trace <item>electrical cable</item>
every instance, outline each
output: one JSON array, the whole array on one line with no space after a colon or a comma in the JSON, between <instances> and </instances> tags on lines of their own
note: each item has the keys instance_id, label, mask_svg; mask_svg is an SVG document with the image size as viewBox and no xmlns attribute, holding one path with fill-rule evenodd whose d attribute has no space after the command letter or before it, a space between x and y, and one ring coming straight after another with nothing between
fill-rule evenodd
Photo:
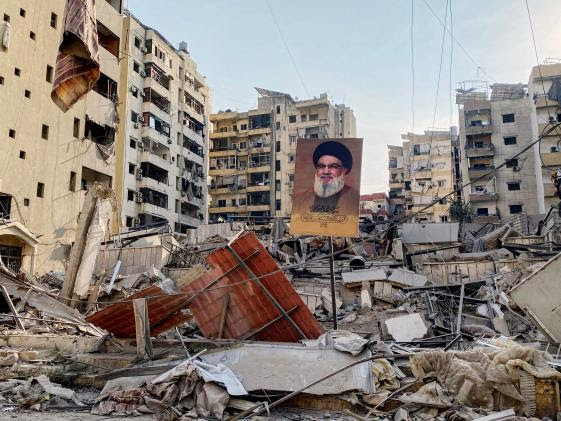
<instances>
[{"instance_id":1,"label":"electrical cable","mask_svg":"<svg viewBox=\"0 0 561 421\"><path fill-rule=\"evenodd\" d=\"M481 71L489 80L494 81L494 79L484 71L483 67L479 65L460 42L450 33L452 31L448 31L454 41L460 48L468 58L476 67L477 69L481 70ZM443 27L445 25L444 24L426 0L422 0L427 7L431 13L438 21Z\"/></svg>"},{"instance_id":2,"label":"electrical cable","mask_svg":"<svg viewBox=\"0 0 561 421\"><path fill-rule=\"evenodd\" d=\"M435 205L440 201L449 197L468 186L496 172L507 164L507 162L519 156L541 141L543 137L547 136L554 130L561 126L561 122L554 125L546 132L544 129L544 134L515 155L508 159L502 164L483 175L468 182L438 200L434 201L422 209L410 215L405 215L398 220L390 224L382 233L378 233L366 236L361 240L337 251L313 258L300 263L291 264L275 270L266 274L249 278L232 284L213 288L203 289L189 292L189 293L206 292L218 289L228 288L234 285L246 283L254 280L258 280L285 271L299 268L305 265L340 255L356 247L367 243L381 237L389 232L389 231L413 217ZM53 294L38 287L32 286L32 288L40 290L57 299L69 301L83 301L69 298L60 297ZM92 302L95 304L113 304L126 302L126 299L112 302ZM145 297L150 300L159 296ZM179 296L185 294L175 294ZM169 297L169 294L164 295Z\"/></svg>"},{"instance_id":3,"label":"electrical cable","mask_svg":"<svg viewBox=\"0 0 561 421\"><path fill-rule=\"evenodd\" d=\"M550 122L554 120L550 112L548 101L548 97L546 93L543 77L541 70L535 37L531 15L529 8L528 0L525 0L525 4L528 17L535 56L542 89L549 120ZM541 162L543 166L549 170L553 170L550 166L546 165L542 158L541 149L541 144L539 145L538 154ZM561 135L558 131L556 134L560 139L557 144L561 143Z\"/></svg>"},{"instance_id":4,"label":"electrical cable","mask_svg":"<svg viewBox=\"0 0 561 421\"><path fill-rule=\"evenodd\" d=\"M270 5L269 0L264 0L267 6L278 31L285 48L293 65L303 87L306 93L307 97L311 97L303 78L301 74L294 58L289 48L286 40L284 36L271 6Z\"/></svg>"}]
</instances>

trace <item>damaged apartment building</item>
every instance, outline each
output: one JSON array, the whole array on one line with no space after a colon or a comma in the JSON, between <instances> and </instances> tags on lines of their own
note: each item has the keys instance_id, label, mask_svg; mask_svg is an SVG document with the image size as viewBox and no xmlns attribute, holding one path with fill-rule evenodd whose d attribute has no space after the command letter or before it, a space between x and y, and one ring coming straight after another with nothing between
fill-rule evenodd
<instances>
[{"instance_id":1,"label":"damaged apartment building","mask_svg":"<svg viewBox=\"0 0 561 421\"><path fill-rule=\"evenodd\" d=\"M0 28L10 32L0 45L0 201L0 256L4 264L15 270L23 269L32 273L63 269L75 231L86 190L96 181L112 187L114 183L114 168L113 153L118 122L119 52L122 29L122 2L118 0L96 2L96 10L99 46L100 77L90 93L64 114L51 99L52 86L55 75L55 63L64 23L65 0L38 2L31 0L5 0L0 3Z\"/></svg>"},{"instance_id":2,"label":"damaged apartment building","mask_svg":"<svg viewBox=\"0 0 561 421\"><path fill-rule=\"evenodd\" d=\"M197 70L197 66L191 57L183 41L177 50L157 31L144 25L127 11L124 20L123 33L127 34L122 61L120 95L122 101L120 106L122 117L120 123L115 189L122 202L122 224L128 228L143 227L159 224L168 224L177 232L185 233L187 229L195 228L206 219L207 194L206 163L208 116L210 105L209 89L204 78Z\"/></svg>"},{"instance_id":3,"label":"damaged apartment building","mask_svg":"<svg viewBox=\"0 0 561 421\"><path fill-rule=\"evenodd\" d=\"M444 199L428 209L423 210L428 205L449 194L455 189L458 170L457 161L457 130L454 126L448 131L426 131L422 134L407 133L402 135L403 142L402 146L388 145L389 163L388 167L389 175L389 187L390 213L410 215L415 213L414 222L447 222L449 217L448 210L450 206L450 200Z\"/></svg>"},{"instance_id":4,"label":"damaged apartment building","mask_svg":"<svg viewBox=\"0 0 561 421\"><path fill-rule=\"evenodd\" d=\"M291 196L294 177L297 138L325 138L334 137L351 138L356 136L356 123L353 110L343 104L334 105L325 93L316 98L305 100L295 100L288 94L257 88L259 95L257 109L245 112L227 111L209 115L214 127L210 135L209 172L211 179L210 195L213 199L208 211L210 220L224 219L239 216L289 216L291 211Z\"/></svg>"},{"instance_id":5,"label":"damaged apartment building","mask_svg":"<svg viewBox=\"0 0 561 421\"><path fill-rule=\"evenodd\" d=\"M204 222L207 214L206 150L210 104L209 88L183 42L176 50L157 30L146 27L127 11L120 0L104 0L95 2L99 48L100 77L87 95L64 114L50 98L55 76L55 63L64 25L65 0L42 1L40 7L31 0L7 0L0 4L0 100L0 161L0 256L5 265L17 271L23 269L31 273L64 270L86 193L96 181L114 189L121 213L120 225L116 217L111 228L114 233L155 224L168 224L174 232L183 232Z\"/></svg>"},{"instance_id":6,"label":"damaged apartment building","mask_svg":"<svg viewBox=\"0 0 561 421\"><path fill-rule=\"evenodd\" d=\"M484 83L474 83L465 83L458 91L456 98L459 108L461 150L463 155L462 165L462 182L474 182L463 190L464 197L468 198L474 213L475 221L482 222L496 221L522 213L533 215L538 213L538 201L534 162L532 150L514 159L509 159L520 152L533 141L531 126L531 99L527 94L526 86L521 84L494 84L489 87ZM506 161L506 165L496 172L490 172Z\"/></svg>"}]
</instances>

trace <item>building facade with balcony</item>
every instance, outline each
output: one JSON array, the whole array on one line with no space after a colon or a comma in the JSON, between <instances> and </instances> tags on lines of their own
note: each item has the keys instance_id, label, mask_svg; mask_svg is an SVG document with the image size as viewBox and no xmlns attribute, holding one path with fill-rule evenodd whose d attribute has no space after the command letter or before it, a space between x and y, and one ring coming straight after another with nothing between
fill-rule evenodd
<instances>
[{"instance_id":1,"label":"building facade with balcony","mask_svg":"<svg viewBox=\"0 0 561 421\"><path fill-rule=\"evenodd\" d=\"M474 182L463 189L463 199L473 207L476 222L494 221L520 213L537 214L539 210L534 158L532 149L515 159L509 159L533 142L531 100L527 94L526 86L519 84L494 84L489 87L483 82L473 86L466 86L458 91L456 101L459 106L460 140L462 184ZM498 170L493 170L507 161L506 165Z\"/></svg>"},{"instance_id":2,"label":"building facade with balcony","mask_svg":"<svg viewBox=\"0 0 561 421\"><path fill-rule=\"evenodd\" d=\"M389 219L390 213L390 205L388 197L384 191L379 193L360 195L360 217L365 217L379 222Z\"/></svg>"},{"instance_id":3,"label":"building facade with balcony","mask_svg":"<svg viewBox=\"0 0 561 421\"><path fill-rule=\"evenodd\" d=\"M457 140L457 129L453 127L448 131L426 131L422 134L409 133L401 135L403 142L403 185L404 207L406 215L413 215L411 222L448 222L450 201L454 199L455 195L445 199L428 208L423 209L428 205L446 196L455 190L456 182L456 169L454 164L455 148ZM390 187L392 181L390 175Z\"/></svg>"},{"instance_id":4,"label":"building facade with balcony","mask_svg":"<svg viewBox=\"0 0 561 421\"><path fill-rule=\"evenodd\" d=\"M64 271L86 191L95 180L113 188L115 165L111 153L117 134L118 123L119 51L122 40L122 5L120 0L96 1L95 10L99 39L99 58L101 75L92 90L65 113L60 110L51 99L57 54L63 31L66 0L39 2L31 0L5 0L0 3L0 38L9 24L10 35L6 46L0 46L0 185L0 259L16 271L23 262L33 257L34 266L23 265L29 271L43 273L50 270ZM4 236L5 227L20 226Z\"/></svg>"},{"instance_id":5,"label":"building facade with balcony","mask_svg":"<svg viewBox=\"0 0 561 421\"><path fill-rule=\"evenodd\" d=\"M126 10L122 29L128 36L122 47L123 51L120 79L120 133L117 149L116 177L115 190L122 203L122 225L129 229L167 222L176 233L185 233L187 229L195 228L207 219L207 179L208 117L211 102L209 89L204 78L199 72L184 43L175 48L156 30L145 25Z\"/></svg>"},{"instance_id":6,"label":"building facade with balcony","mask_svg":"<svg viewBox=\"0 0 561 421\"><path fill-rule=\"evenodd\" d=\"M211 221L240 216L289 216L291 211L296 147L298 138L356 137L356 124L353 112L350 108L343 105L334 105L325 94L315 99L296 101L288 94L257 88L259 96L257 108L246 112L221 111L209 116L213 126L210 136L209 167L211 204L209 208L209 217Z\"/></svg>"},{"instance_id":7,"label":"building facade with balcony","mask_svg":"<svg viewBox=\"0 0 561 421\"><path fill-rule=\"evenodd\" d=\"M556 208L560 200L555 194L555 188L551 179L551 173L561 168L561 128L554 129L549 135L543 135L551 129L553 124L561 123L561 63L555 63L536 66L531 71L528 84L528 92L532 114L531 128L533 140L543 136L542 140L534 146L534 162L537 184L537 190L539 209L539 213L547 213L552 206Z\"/></svg>"}]
</instances>

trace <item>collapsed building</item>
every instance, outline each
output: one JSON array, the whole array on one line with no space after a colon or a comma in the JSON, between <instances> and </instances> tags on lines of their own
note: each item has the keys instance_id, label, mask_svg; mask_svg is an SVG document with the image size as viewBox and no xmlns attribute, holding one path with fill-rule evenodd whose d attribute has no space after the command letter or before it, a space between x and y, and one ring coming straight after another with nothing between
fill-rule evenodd
<instances>
[{"instance_id":1,"label":"collapsed building","mask_svg":"<svg viewBox=\"0 0 561 421\"><path fill-rule=\"evenodd\" d=\"M561 302L553 291L561 265L561 224L555 211L542 219L540 235L531 235L533 222L529 219L507 223L404 223L395 219L361 223L361 238L334 238L335 307L331 301L329 240L324 237L290 235L290 226L281 218L203 225L179 237L167 225L142 228L114 236L104 233L112 218L113 198L106 186L97 183L87 196L67 270L36 277L3 265L0 272L2 364L1 409L86 411L107 416L152 414L160 419L244 419L268 414L272 419L301 416L311 419L510 419L555 418L561 409L559 395L561 335L557 310Z\"/></svg>"}]
</instances>

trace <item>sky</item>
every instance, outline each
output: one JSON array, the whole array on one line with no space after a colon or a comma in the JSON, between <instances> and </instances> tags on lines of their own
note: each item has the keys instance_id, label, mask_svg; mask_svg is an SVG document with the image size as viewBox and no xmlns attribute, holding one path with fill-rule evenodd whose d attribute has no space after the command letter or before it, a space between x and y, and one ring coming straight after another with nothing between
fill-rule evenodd
<instances>
[{"instance_id":1,"label":"sky","mask_svg":"<svg viewBox=\"0 0 561 421\"><path fill-rule=\"evenodd\" d=\"M344 103L353 109L357 120L357 137L364 138L361 193L387 191L387 144L401 145L401 134L414 130L417 134L432 128L446 129L457 124L457 107L454 101L455 89L461 81L474 80L507 83L527 83L532 66L537 65L525 0L254 0L125 0L127 8L145 24L158 30L176 47L180 41L187 41L189 51L212 90L212 112L229 108L240 112L257 107L257 96L254 86L288 93L300 99L312 98L326 92L335 103ZM547 57L561 59L561 0L528 0L539 60L543 63ZM442 45L445 18L448 28ZM451 14L446 4L451 1ZM456 41L451 42L450 31Z\"/></svg>"}]
</instances>

